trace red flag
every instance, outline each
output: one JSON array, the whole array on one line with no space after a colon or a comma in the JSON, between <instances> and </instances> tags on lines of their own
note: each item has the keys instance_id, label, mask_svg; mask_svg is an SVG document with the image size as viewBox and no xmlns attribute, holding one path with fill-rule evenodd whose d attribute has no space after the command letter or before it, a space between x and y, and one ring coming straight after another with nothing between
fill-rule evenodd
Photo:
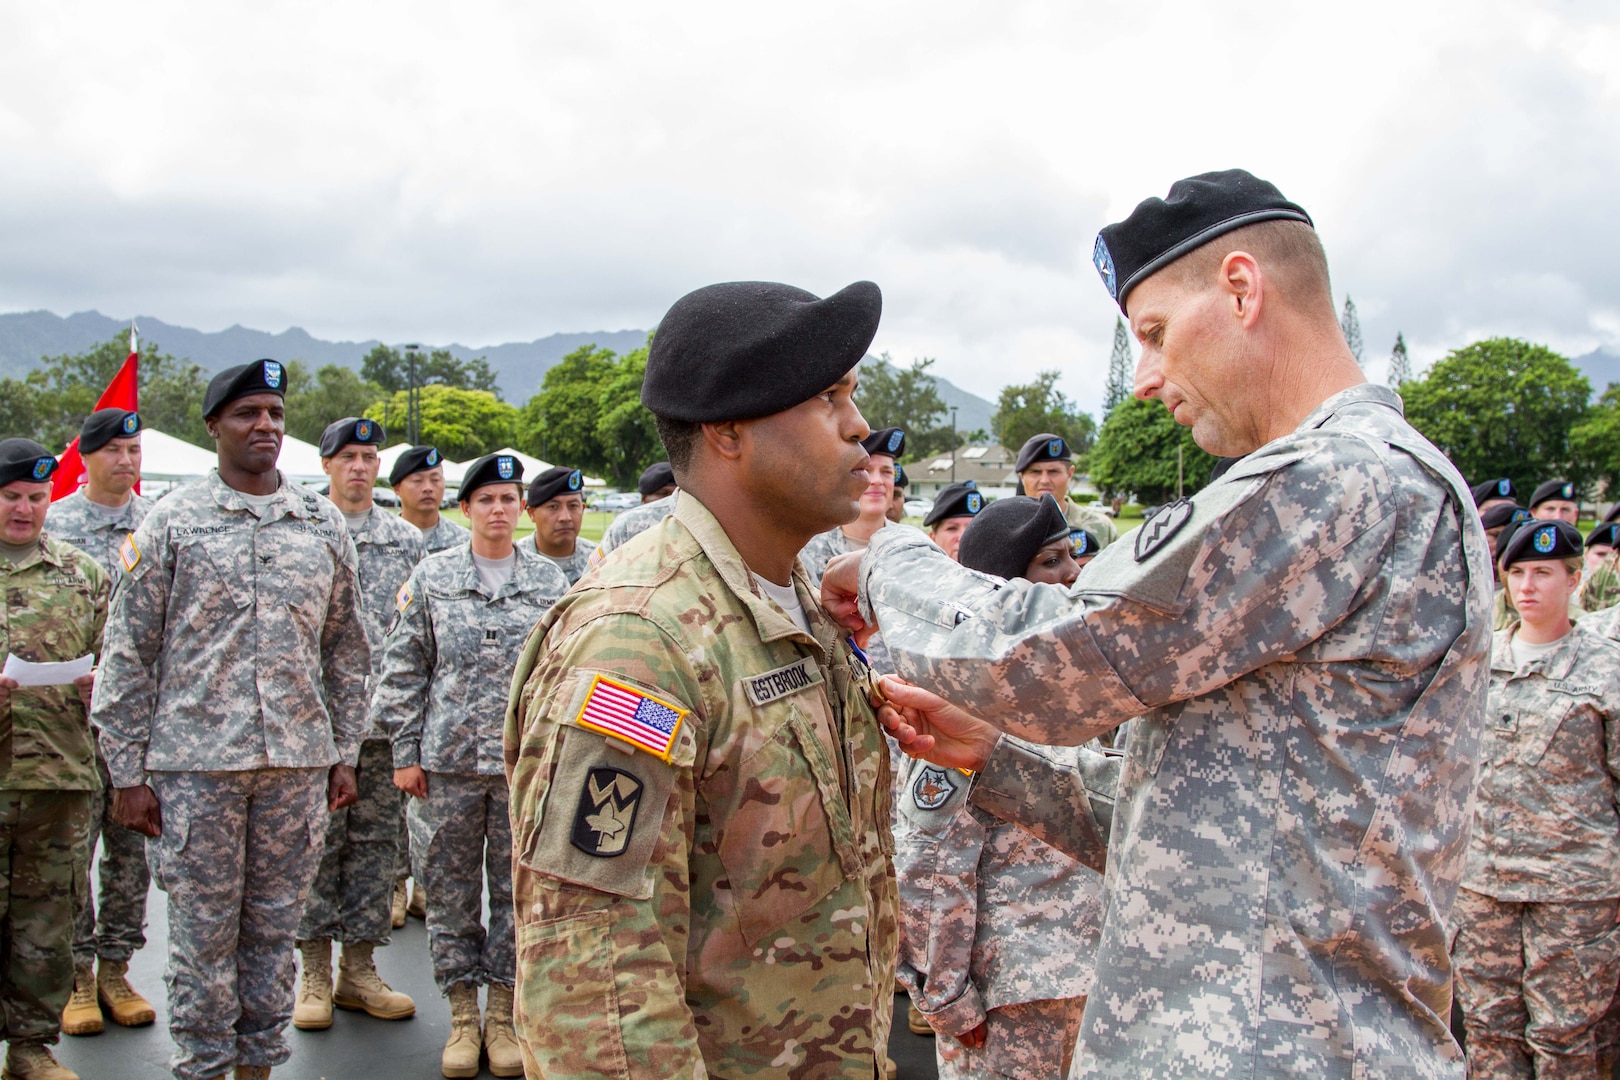
<instances>
[{"instance_id":1,"label":"red flag","mask_svg":"<svg viewBox=\"0 0 1620 1080\"><path fill-rule=\"evenodd\" d=\"M97 401L95 410L112 407L138 411L138 342L135 328L132 323L130 334L130 354ZM56 501L76 492L85 471L78 447L78 438L74 437L60 457L60 464L53 477L52 502ZM139 492L138 482L134 491Z\"/></svg>"}]
</instances>

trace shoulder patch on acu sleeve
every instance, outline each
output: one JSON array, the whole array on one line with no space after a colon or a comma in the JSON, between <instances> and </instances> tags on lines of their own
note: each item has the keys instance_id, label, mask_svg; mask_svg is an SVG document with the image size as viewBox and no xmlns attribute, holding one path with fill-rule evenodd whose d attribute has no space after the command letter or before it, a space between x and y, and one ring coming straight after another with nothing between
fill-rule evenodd
<instances>
[{"instance_id":1,"label":"shoulder patch on acu sleeve","mask_svg":"<svg viewBox=\"0 0 1620 1080\"><path fill-rule=\"evenodd\" d=\"M132 572L141 561L142 555L135 541L133 533L127 535L120 548L120 559L126 572Z\"/></svg>"},{"instance_id":2,"label":"shoulder patch on acu sleeve","mask_svg":"<svg viewBox=\"0 0 1620 1080\"><path fill-rule=\"evenodd\" d=\"M1136 535L1134 553L1137 562L1143 562L1167 543L1192 519L1194 505L1191 499L1182 498L1162 508L1139 528Z\"/></svg>"},{"instance_id":3,"label":"shoulder patch on acu sleeve","mask_svg":"<svg viewBox=\"0 0 1620 1080\"><path fill-rule=\"evenodd\" d=\"M408 581L399 588L396 598L396 605L399 612L403 613L407 611L414 597Z\"/></svg>"},{"instance_id":4,"label":"shoulder patch on acu sleeve","mask_svg":"<svg viewBox=\"0 0 1620 1080\"><path fill-rule=\"evenodd\" d=\"M944 805L956 791L957 784L948 771L932 765L926 765L917 772L911 791L912 797L917 808L924 810L934 810Z\"/></svg>"}]
</instances>

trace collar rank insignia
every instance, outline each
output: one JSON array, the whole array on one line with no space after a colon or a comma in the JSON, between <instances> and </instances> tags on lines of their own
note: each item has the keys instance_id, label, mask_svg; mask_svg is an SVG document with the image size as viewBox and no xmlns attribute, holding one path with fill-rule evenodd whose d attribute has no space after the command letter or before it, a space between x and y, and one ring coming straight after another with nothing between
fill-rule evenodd
<instances>
[{"instance_id":1,"label":"collar rank insignia","mask_svg":"<svg viewBox=\"0 0 1620 1080\"><path fill-rule=\"evenodd\" d=\"M1162 508L1137 531L1134 550L1135 558L1140 564L1162 547L1181 530L1191 518L1194 507L1190 499L1182 498Z\"/></svg>"},{"instance_id":2,"label":"collar rank insignia","mask_svg":"<svg viewBox=\"0 0 1620 1080\"><path fill-rule=\"evenodd\" d=\"M571 844L588 855L603 858L617 857L625 851L632 835L644 786L641 781L629 773L612 767L596 767L588 770L580 795L571 834Z\"/></svg>"},{"instance_id":3,"label":"collar rank insignia","mask_svg":"<svg viewBox=\"0 0 1620 1080\"><path fill-rule=\"evenodd\" d=\"M913 786L913 798L916 806L923 810L934 810L944 805L956 791L955 783L947 771L928 764L923 768Z\"/></svg>"}]
</instances>

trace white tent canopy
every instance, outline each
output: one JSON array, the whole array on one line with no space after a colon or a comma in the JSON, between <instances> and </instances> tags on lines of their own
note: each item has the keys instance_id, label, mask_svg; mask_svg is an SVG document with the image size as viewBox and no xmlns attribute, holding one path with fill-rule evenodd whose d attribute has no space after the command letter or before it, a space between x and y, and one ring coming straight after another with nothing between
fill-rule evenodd
<instances>
[{"instance_id":1,"label":"white tent canopy","mask_svg":"<svg viewBox=\"0 0 1620 1080\"><path fill-rule=\"evenodd\" d=\"M288 435L284 436L277 464L278 469L287 476L302 481L325 481L326 477L322 465L318 447Z\"/></svg>"},{"instance_id":2,"label":"white tent canopy","mask_svg":"<svg viewBox=\"0 0 1620 1080\"><path fill-rule=\"evenodd\" d=\"M205 475L217 465L217 455L152 427L143 427L141 434L142 464L141 471L143 479L158 480L181 480Z\"/></svg>"}]
</instances>

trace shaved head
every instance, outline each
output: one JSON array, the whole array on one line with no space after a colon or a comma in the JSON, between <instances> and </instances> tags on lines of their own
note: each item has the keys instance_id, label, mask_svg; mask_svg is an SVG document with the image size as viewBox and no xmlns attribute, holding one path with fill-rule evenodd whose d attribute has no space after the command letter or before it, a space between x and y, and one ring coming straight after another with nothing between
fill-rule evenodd
<instances>
[{"instance_id":1,"label":"shaved head","mask_svg":"<svg viewBox=\"0 0 1620 1080\"><path fill-rule=\"evenodd\" d=\"M1222 235L1165 267L1160 273L1183 285L1213 285L1226 257L1233 251L1245 251L1253 256L1281 301L1302 314L1336 319L1326 258L1315 229L1301 221L1271 220L1238 228Z\"/></svg>"}]
</instances>

